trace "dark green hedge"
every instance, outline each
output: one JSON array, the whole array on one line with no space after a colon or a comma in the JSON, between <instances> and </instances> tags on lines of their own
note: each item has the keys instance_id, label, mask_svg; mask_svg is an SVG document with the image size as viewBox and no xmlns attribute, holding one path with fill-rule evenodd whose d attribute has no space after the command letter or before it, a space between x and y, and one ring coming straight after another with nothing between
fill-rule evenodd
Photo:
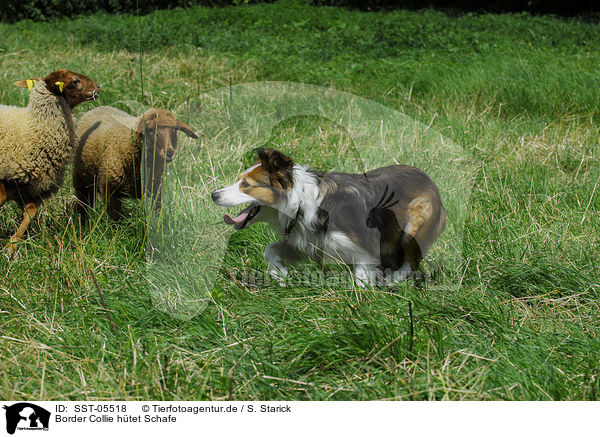
<instances>
[{"instance_id":1,"label":"dark green hedge","mask_svg":"<svg viewBox=\"0 0 600 437\"><path fill-rule=\"evenodd\" d=\"M349 7L365 10L395 9L399 8L412 9L437 8L446 10L499 13L506 12L526 12L544 14L553 14L570 16L592 12L600 11L600 2L596 0L577 0L573 1L563 0L439 0L312 0L311 3L317 5Z\"/></svg>"},{"instance_id":2,"label":"dark green hedge","mask_svg":"<svg viewBox=\"0 0 600 437\"><path fill-rule=\"evenodd\" d=\"M103 11L110 13L136 13L145 14L157 9L165 9L179 7L188 7L196 5L213 6L237 5L247 3L272 2L272 0L19 0L15 1L3 1L4 5L0 10L0 21L11 22L25 19L42 20L79 15L85 15ZM407 0L300 0L314 5L347 7L365 10L372 10L406 8L410 9L439 8L463 11L488 12L512 12L551 13L561 15L574 15L596 11L600 11L600 2L596 0L579 0L575 1L555 0L494 0L490 1L480 0Z\"/></svg>"},{"instance_id":3,"label":"dark green hedge","mask_svg":"<svg viewBox=\"0 0 600 437\"><path fill-rule=\"evenodd\" d=\"M19 0L15 1L6 1L0 11L0 21L11 22L24 19L41 20L63 17L71 17L77 15L87 15L102 11L110 13L136 13L138 9L141 14L145 14L157 9L166 9L178 7L188 7L196 5L215 6L220 6L244 3L244 0Z\"/></svg>"}]
</instances>

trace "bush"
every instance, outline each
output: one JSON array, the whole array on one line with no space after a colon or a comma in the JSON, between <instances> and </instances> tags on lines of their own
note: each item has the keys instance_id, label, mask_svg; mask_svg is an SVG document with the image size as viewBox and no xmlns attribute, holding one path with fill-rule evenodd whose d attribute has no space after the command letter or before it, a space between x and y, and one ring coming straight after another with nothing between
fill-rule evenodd
<instances>
[{"instance_id":1,"label":"bush","mask_svg":"<svg viewBox=\"0 0 600 437\"><path fill-rule=\"evenodd\" d=\"M241 3L245 0L22 0L17 2L7 2L0 10L0 21L12 22L24 19L41 20L91 14L102 11L110 13L136 13L145 14L158 9L168 9L178 7L188 7L196 5L213 6L221 6Z\"/></svg>"},{"instance_id":2,"label":"bush","mask_svg":"<svg viewBox=\"0 0 600 437\"><path fill-rule=\"evenodd\" d=\"M566 2L562 0L497 0L493 1L473 0L430 0L426 1L418 0L312 0L314 5L350 7L365 10L394 9L412 9L439 8L462 11L499 13L504 12L514 12L547 13L570 16L585 13L599 11L600 7L595 0L582 0L578 2Z\"/></svg>"},{"instance_id":3,"label":"bush","mask_svg":"<svg viewBox=\"0 0 600 437\"><path fill-rule=\"evenodd\" d=\"M154 10L200 5L207 6L216 6L237 5L249 3L269 3L273 0L98 0L22 0L15 2L7 2L0 10L0 22L12 22L24 19L30 19L38 21L78 15L87 15L102 11L110 13L135 13L146 14ZM591 12L600 11L600 7L595 0L582 0L578 2L565 2L561 0L497 0L490 2L479 0L429 0L425 2L418 0L299 0L303 3L319 6L331 6L346 7L365 10L441 8L462 11L489 12L515 12L548 13L568 16Z\"/></svg>"}]
</instances>

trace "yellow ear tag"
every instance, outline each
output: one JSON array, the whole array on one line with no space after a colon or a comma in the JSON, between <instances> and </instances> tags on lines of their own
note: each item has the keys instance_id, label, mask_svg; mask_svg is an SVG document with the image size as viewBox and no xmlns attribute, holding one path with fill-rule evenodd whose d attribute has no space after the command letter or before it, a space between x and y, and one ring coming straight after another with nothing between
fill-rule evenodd
<instances>
[{"instance_id":1,"label":"yellow ear tag","mask_svg":"<svg viewBox=\"0 0 600 437\"><path fill-rule=\"evenodd\" d=\"M64 82L60 81L56 81L58 82L54 82L56 83L54 84L59 86L59 90L62 94L64 86Z\"/></svg>"},{"instance_id":2,"label":"yellow ear tag","mask_svg":"<svg viewBox=\"0 0 600 437\"><path fill-rule=\"evenodd\" d=\"M28 89L29 90L31 90L36 82L38 82L35 80L30 79L26 80L26 81Z\"/></svg>"}]
</instances>

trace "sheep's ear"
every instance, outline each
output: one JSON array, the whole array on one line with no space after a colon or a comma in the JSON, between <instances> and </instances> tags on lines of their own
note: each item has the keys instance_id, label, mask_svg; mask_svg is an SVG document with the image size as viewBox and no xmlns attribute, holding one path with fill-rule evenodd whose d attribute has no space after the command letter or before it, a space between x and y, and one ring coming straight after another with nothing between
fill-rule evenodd
<instances>
[{"instance_id":1,"label":"sheep's ear","mask_svg":"<svg viewBox=\"0 0 600 437\"><path fill-rule=\"evenodd\" d=\"M145 119L142 117L138 123L137 128L136 126L135 132L139 135L143 134L144 133L145 125Z\"/></svg>"},{"instance_id":2,"label":"sheep's ear","mask_svg":"<svg viewBox=\"0 0 600 437\"><path fill-rule=\"evenodd\" d=\"M140 117L140 121L137 128L137 133L142 134L148 129L156 129L156 121L158 117L157 112L146 112Z\"/></svg>"},{"instance_id":3,"label":"sheep's ear","mask_svg":"<svg viewBox=\"0 0 600 437\"><path fill-rule=\"evenodd\" d=\"M28 88L30 90L32 89L36 82L37 82L42 79L37 78L33 78L31 79L23 80L14 82L14 85L18 87L24 88Z\"/></svg>"},{"instance_id":4,"label":"sheep's ear","mask_svg":"<svg viewBox=\"0 0 600 437\"><path fill-rule=\"evenodd\" d=\"M198 139L198 137L193 131L191 127L185 123L178 120L177 119L176 129L181 131L185 133L188 137L190 137L194 139Z\"/></svg>"}]
</instances>

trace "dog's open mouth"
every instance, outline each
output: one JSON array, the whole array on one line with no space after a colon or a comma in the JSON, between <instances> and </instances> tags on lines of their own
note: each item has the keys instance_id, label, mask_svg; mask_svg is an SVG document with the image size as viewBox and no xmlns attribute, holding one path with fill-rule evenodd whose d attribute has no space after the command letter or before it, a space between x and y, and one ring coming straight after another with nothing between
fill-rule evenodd
<instances>
[{"instance_id":1,"label":"dog's open mouth","mask_svg":"<svg viewBox=\"0 0 600 437\"><path fill-rule=\"evenodd\" d=\"M256 204L252 204L244 209L234 218L233 218L226 213L223 217L224 222L228 224L233 225L237 230L242 229L248 225L249 221L257 215L260 210L260 205Z\"/></svg>"}]
</instances>

